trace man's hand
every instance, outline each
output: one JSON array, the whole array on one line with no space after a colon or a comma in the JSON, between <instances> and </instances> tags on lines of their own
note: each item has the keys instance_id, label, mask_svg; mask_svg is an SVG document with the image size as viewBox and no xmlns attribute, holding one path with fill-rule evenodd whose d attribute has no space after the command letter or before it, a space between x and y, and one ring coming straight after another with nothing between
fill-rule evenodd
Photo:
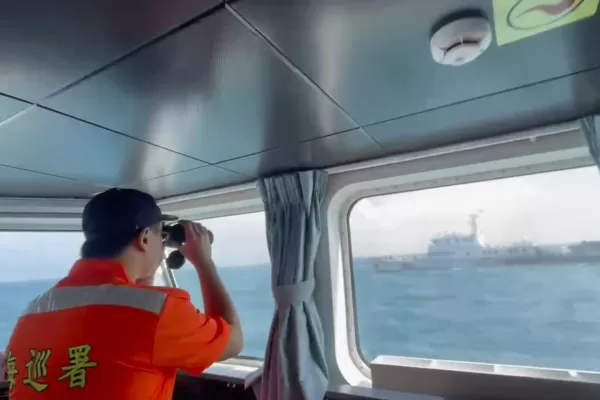
<instances>
[{"instance_id":1,"label":"man's hand","mask_svg":"<svg viewBox=\"0 0 600 400\"><path fill-rule=\"evenodd\" d=\"M199 223L188 221L181 221L181 224L184 226L186 239L184 245L179 248L181 252L192 265L197 268L202 268L212 266L212 255L210 239L208 230Z\"/></svg>"},{"instance_id":2,"label":"man's hand","mask_svg":"<svg viewBox=\"0 0 600 400\"><path fill-rule=\"evenodd\" d=\"M230 338L227 346L219 360L223 360L239 355L243 346L243 335L236 309L217 272L216 267L211 258L211 242L208 230L200 224L188 221L180 221L185 229L186 239L184 245L178 248L186 258L196 269L199 277L204 306L206 315L213 318L218 317L223 319L230 327Z\"/></svg>"}]
</instances>

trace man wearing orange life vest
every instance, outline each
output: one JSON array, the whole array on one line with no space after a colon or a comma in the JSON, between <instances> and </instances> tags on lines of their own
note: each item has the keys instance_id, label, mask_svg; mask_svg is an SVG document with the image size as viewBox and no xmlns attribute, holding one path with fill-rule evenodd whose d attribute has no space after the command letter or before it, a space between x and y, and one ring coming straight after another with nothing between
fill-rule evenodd
<instances>
[{"instance_id":1,"label":"man wearing orange life vest","mask_svg":"<svg viewBox=\"0 0 600 400\"><path fill-rule=\"evenodd\" d=\"M164 256L162 224L165 219L153 198L147 194L133 189L110 189L94 197L84 208L82 224L85 239L80 260L76 261L68 275L47 292L32 301L17 322L6 351L6 365L10 400L49 399L124 400L135 399L154 400L171 399L177 369L198 374L216 361L236 356L241 351L243 340L239 320L233 304L218 275L211 257L211 248L207 230L200 224L184 221L186 241L180 250L197 271L206 312L201 313L191 304L189 294L181 289L148 286Z\"/></svg>"}]
</instances>

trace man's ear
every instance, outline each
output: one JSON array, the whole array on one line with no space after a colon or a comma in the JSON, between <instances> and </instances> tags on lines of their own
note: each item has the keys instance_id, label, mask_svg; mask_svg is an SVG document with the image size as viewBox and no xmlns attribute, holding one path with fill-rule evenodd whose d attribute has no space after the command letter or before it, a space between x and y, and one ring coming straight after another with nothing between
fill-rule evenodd
<instances>
[{"instance_id":1,"label":"man's ear","mask_svg":"<svg viewBox=\"0 0 600 400\"><path fill-rule=\"evenodd\" d=\"M149 228L144 228L137 237L135 242L136 246L139 250L146 251L149 240L148 238L149 232Z\"/></svg>"}]
</instances>

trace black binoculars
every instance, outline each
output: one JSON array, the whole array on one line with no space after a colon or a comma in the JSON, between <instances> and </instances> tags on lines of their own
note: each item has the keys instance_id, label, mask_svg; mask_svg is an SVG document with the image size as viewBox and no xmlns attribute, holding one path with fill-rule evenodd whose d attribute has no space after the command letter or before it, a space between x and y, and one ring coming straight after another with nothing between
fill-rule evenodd
<instances>
[{"instance_id":1,"label":"black binoculars","mask_svg":"<svg viewBox=\"0 0 600 400\"><path fill-rule=\"evenodd\" d=\"M177 222L176 224L163 226L163 242L166 247L177 247L181 246L185 243L186 239L185 229L183 225ZM180 269L185 263L185 258L181 252L176 250L169 254L169 255L166 259L166 264L169 269ZM208 230L209 240L212 245L214 238L213 232L209 231Z\"/></svg>"}]
</instances>

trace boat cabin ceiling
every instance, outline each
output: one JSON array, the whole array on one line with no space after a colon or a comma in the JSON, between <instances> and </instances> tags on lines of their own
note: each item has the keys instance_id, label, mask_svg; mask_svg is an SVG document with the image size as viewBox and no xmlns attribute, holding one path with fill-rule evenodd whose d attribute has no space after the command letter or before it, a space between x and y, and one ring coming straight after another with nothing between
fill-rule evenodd
<instances>
[{"instance_id":1,"label":"boat cabin ceiling","mask_svg":"<svg viewBox=\"0 0 600 400\"><path fill-rule=\"evenodd\" d=\"M0 120L0 197L87 198L109 186L136 187L163 198L252 181L257 177L297 169L333 166L448 145L571 120L595 113L600 107L600 52L595 50L600 31L600 15L500 46L495 36L488 50L473 62L459 67L436 64L432 58L429 42L434 28L456 13L485 15L497 31L492 0L369 0L246 0L223 2L216 0L131 0L47 1L23 0L4 3L0 17Z\"/></svg>"}]
</instances>

